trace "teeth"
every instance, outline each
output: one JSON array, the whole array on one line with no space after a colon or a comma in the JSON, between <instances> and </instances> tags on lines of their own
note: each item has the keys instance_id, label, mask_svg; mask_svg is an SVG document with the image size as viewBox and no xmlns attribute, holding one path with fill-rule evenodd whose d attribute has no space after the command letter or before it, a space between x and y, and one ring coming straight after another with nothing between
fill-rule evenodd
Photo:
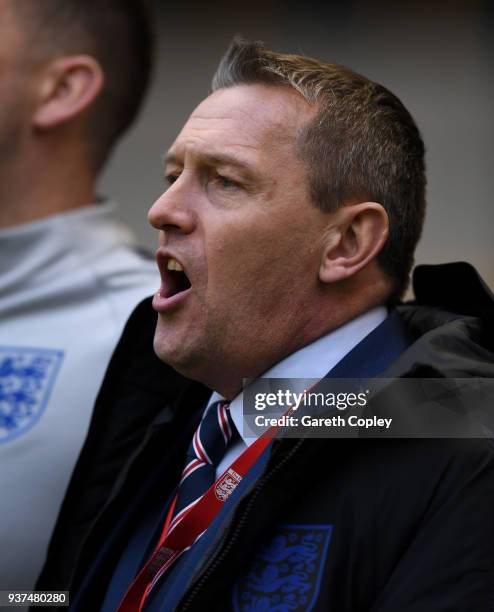
<instances>
[{"instance_id":1,"label":"teeth","mask_svg":"<svg viewBox=\"0 0 494 612\"><path fill-rule=\"evenodd\" d=\"M172 258L173 259L168 260L167 265L167 269L171 271L183 272L184 271L182 265L176 260Z\"/></svg>"}]
</instances>

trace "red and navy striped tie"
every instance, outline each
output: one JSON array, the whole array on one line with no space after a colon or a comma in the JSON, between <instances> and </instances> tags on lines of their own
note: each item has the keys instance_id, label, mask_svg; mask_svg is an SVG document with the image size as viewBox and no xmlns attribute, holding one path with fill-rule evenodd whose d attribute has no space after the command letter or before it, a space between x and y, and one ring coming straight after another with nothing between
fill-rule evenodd
<instances>
[{"instance_id":1,"label":"red and navy striped tie","mask_svg":"<svg viewBox=\"0 0 494 612\"><path fill-rule=\"evenodd\" d=\"M238 434L229 410L229 402L219 401L208 406L188 448L185 465L178 488L173 517L168 527L168 535L178 525L189 509L193 508L201 499L216 479L216 469L225 455L228 446L233 436ZM166 563L155 575L144 595L144 600L148 597L168 567ZM204 532L195 538L195 542L202 536ZM189 545L181 554L190 549Z\"/></svg>"},{"instance_id":2,"label":"red and navy striped tie","mask_svg":"<svg viewBox=\"0 0 494 612\"><path fill-rule=\"evenodd\" d=\"M177 498L175 506L174 515L169 527L169 532L177 525L190 508L196 505L216 479L216 469L225 455L228 445L236 431L229 409L229 402L219 401L210 405L205 412L199 426L194 435L188 450L186 462L179 485Z\"/></svg>"}]
</instances>

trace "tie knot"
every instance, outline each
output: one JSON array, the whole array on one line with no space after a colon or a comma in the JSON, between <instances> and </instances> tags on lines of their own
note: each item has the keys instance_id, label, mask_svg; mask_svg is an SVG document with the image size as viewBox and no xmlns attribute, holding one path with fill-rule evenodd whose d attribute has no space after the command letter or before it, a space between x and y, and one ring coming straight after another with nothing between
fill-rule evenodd
<instances>
[{"instance_id":1,"label":"tie knot","mask_svg":"<svg viewBox=\"0 0 494 612\"><path fill-rule=\"evenodd\" d=\"M194 435L190 450L198 459L211 465L216 466L220 463L225 453L228 444L232 437L235 427L229 410L230 404L224 400L213 403L207 408L199 426Z\"/></svg>"}]
</instances>

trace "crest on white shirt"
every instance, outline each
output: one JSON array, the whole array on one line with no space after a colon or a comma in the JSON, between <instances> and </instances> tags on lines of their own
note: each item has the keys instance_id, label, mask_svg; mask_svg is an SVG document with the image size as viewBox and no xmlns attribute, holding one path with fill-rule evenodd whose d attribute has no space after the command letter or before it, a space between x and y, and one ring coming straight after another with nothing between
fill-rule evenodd
<instances>
[{"instance_id":1,"label":"crest on white shirt","mask_svg":"<svg viewBox=\"0 0 494 612\"><path fill-rule=\"evenodd\" d=\"M0 443L5 443L25 433L32 428L41 417L45 410L64 356L63 351L52 349L29 348L23 347L0 347Z\"/></svg>"}]
</instances>

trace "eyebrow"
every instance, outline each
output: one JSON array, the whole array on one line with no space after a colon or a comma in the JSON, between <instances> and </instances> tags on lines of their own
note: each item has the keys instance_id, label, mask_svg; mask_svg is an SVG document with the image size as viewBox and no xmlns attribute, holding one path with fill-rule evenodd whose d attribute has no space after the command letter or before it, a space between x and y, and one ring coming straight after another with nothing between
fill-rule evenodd
<instances>
[{"instance_id":1,"label":"eyebrow","mask_svg":"<svg viewBox=\"0 0 494 612\"><path fill-rule=\"evenodd\" d=\"M211 153L200 153L197 157L204 163L208 165L222 165L233 166L246 171L251 170L250 165L244 160L231 154ZM182 163L175 153L169 152L164 155L164 165L181 165Z\"/></svg>"}]
</instances>

